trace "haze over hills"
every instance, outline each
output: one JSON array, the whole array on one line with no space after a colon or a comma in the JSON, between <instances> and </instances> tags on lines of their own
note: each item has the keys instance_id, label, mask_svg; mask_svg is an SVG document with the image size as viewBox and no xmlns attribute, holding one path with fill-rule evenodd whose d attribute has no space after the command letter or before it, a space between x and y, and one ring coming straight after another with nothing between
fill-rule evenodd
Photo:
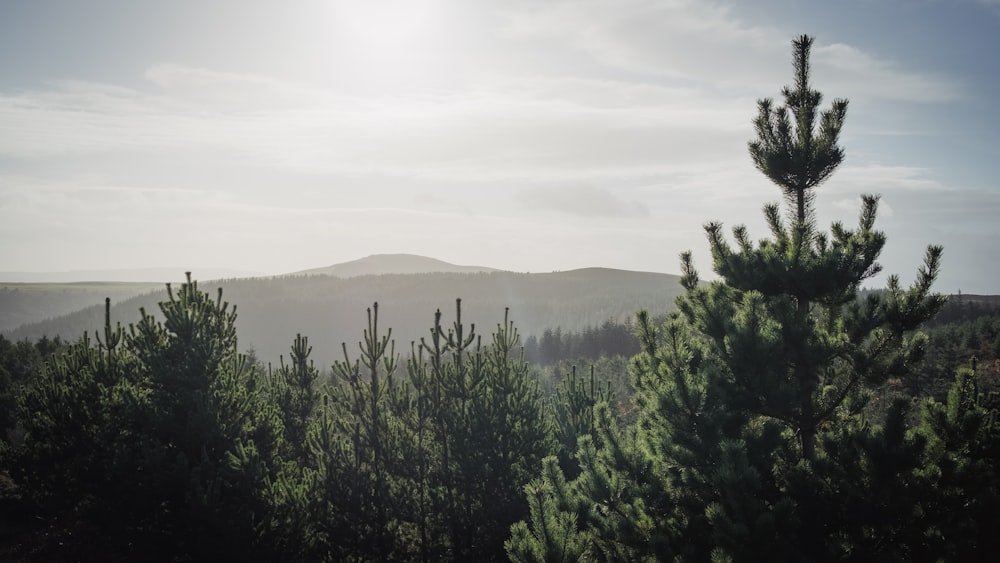
<instances>
[{"instance_id":1,"label":"haze over hills","mask_svg":"<svg viewBox=\"0 0 1000 563\"><path fill-rule=\"evenodd\" d=\"M185 270L179 267L105 270L82 270L62 272L0 272L0 331L10 331L21 326L68 314L103 302L105 297L110 297L116 303L137 295L163 289L166 283L182 283L185 279ZM467 273L497 271L493 268L456 265L432 258L407 254L378 254L355 260L324 267L285 274L281 276L314 275L327 275L344 278L366 275L424 273ZM194 269L193 274L198 280L236 279L264 276L257 272L220 268Z\"/></svg>"},{"instance_id":2,"label":"haze over hills","mask_svg":"<svg viewBox=\"0 0 1000 563\"><path fill-rule=\"evenodd\" d=\"M20 326L68 314L104 301L105 297L117 302L138 295L158 290L164 287L164 283L136 282L85 282L63 283L0 283L0 332L12 330Z\"/></svg>"},{"instance_id":3,"label":"haze over hills","mask_svg":"<svg viewBox=\"0 0 1000 563\"><path fill-rule=\"evenodd\" d=\"M155 268L107 269L99 270L76 270L53 272L0 272L0 284L7 283L68 283L91 282L110 282L153 283L184 282L184 272L193 269L189 267L157 267ZM254 277L267 274L245 270L209 267L195 269L203 279L224 279Z\"/></svg>"},{"instance_id":4,"label":"haze over hills","mask_svg":"<svg viewBox=\"0 0 1000 563\"><path fill-rule=\"evenodd\" d=\"M436 310L442 310L446 329L453 323L456 298L463 298L463 321L475 324L484 339L502 319L506 307L522 336L539 335L546 329L580 331L608 320L623 321L644 308L657 315L673 309L675 299L682 291L677 275L595 268L546 273L516 273L475 266L458 266L431 258L403 254L375 255L349 262L277 276L200 282L201 289L214 293L219 286L224 289L224 299L238 306L238 327L242 349L253 348L263 360L276 362L299 332L310 337L317 365L327 367L341 354L341 342L347 342L351 351L367 325L365 310L377 301L380 305L380 327L391 328L399 351L409 351L409 343L428 335ZM102 282L67 284L0 284L0 331L9 338L34 340L44 335L72 340L102 327L105 296L113 298L112 319L125 325L138 321L140 307L155 314L166 293L163 284ZM964 295L963 300L983 300L991 297Z\"/></svg>"},{"instance_id":5,"label":"haze over hills","mask_svg":"<svg viewBox=\"0 0 1000 563\"><path fill-rule=\"evenodd\" d=\"M375 254L356 260L335 264L330 266L305 270L285 275L327 275L344 278L366 275L432 273L475 273L500 271L496 269L479 266L471 266L457 265L429 257L409 254Z\"/></svg>"},{"instance_id":6,"label":"haze over hills","mask_svg":"<svg viewBox=\"0 0 1000 563\"><path fill-rule=\"evenodd\" d=\"M408 353L410 342L429 335L436 310L441 310L446 329L454 321L456 298L461 298L464 324L476 323L477 331L485 340L503 319L505 307L522 336L539 335L546 329L559 327L566 331L579 331L608 320L623 321L643 307L656 315L672 309L675 297L683 291L676 275L594 268L560 272L533 274L496 271L461 273L368 274L345 278L329 275L301 275L229 280L199 283L201 289L214 293L221 285L225 300L238 306L237 324L242 348L253 348L261 359L277 363L278 357L286 354L297 333L309 336L316 365L327 367L341 355L341 342L347 342L352 352L367 325L366 309L379 302L379 327L392 328L398 351ZM103 298L87 309L6 332L13 339L36 339L45 334L75 340L84 332L98 330L103 324ZM157 303L167 298L165 291L156 291L114 303L111 318L125 325L138 321L140 308L157 313Z\"/></svg>"}]
</instances>

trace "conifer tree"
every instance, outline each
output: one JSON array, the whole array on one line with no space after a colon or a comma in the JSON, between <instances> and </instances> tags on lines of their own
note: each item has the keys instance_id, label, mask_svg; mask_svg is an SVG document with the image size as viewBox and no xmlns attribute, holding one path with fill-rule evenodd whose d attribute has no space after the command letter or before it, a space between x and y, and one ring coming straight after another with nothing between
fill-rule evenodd
<instances>
[{"instance_id":1,"label":"conifer tree","mask_svg":"<svg viewBox=\"0 0 1000 563\"><path fill-rule=\"evenodd\" d=\"M309 560L416 560L420 561L495 560L503 556L503 541L510 525L527 514L528 507L520 488L539 470L541 458L553 452L553 441L537 382L529 376L528 364L514 351L520 341L512 322L506 319L484 346L473 328L462 324L459 300L452 330L444 331L438 310L430 338L414 344L406 365L407 381L396 379L397 359L389 333L379 333L376 306L369 310L369 324L356 359L351 359L344 346L344 359L333 366L339 382L324 393L323 403L308 430L308 456L301 464L289 464L271 487L275 534L288 555Z\"/></svg>"},{"instance_id":2,"label":"conifer tree","mask_svg":"<svg viewBox=\"0 0 1000 563\"><path fill-rule=\"evenodd\" d=\"M1000 525L1000 414L997 409L996 393L987 393L980 391L974 362L973 367L959 370L944 404L929 399L924 407L921 429L930 441L928 460L933 462L937 487L931 509L941 517L934 529L937 542L943 544L937 555L945 560L988 561L996 557L1000 544L996 531Z\"/></svg>"},{"instance_id":3,"label":"conifer tree","mask_svg":"<svg viewBox=\"0 0 1000 563\"><path fill-rule=\"evenodd\" d=\"M265 401L259 390L259 379L236 348L235 313L219 294L216 299L198 290L191 278L176 293L168 286L168 300L159 304L162 321L142 310L140 322L126 331L120 326L111 327L108 303L104 330L92 341L86 336L49 367L27 390L20 405L27 432L24 446L18 451L18 477L57 529L65 530L68 542L48 541L42 558L49 560L101 560L118 558L152 560L201 559L235 556L252 560L269 556L256 525L266 510L263 488L268 479L282 428L277 409Z\"/></svg>"},{"instance_id":4,"label":"conifer tree","mask_svg":"<svg viewBox=\"0 0 1000 563\"><path fill-rule=\"evenodd\" d=\"M12 474L37 510L35 517L48 522L50 536L35 546L24 546L44 559L61 560L127 552L128 536L136 519L145 516L142 505L134 500L145 494L142 485L131 477L133 462L140 456L134 430L136 414L149 407L134 357L123 344L123 328L110 323L110 303L108 299L105 308L104 333L95 332L93 341L87 333L61 356L46 365L38 376L29 382L18 402L18 417L25 429L24 444L13 452ZM97 535L104 537L103 551L94 550Z\"/></svg>"},{"instance_id":5,"label":"conifer tree","mask_svg":"<svg viewBox=\"0 0 1000 563\"><path fill-rule=\"evenodd\" d=\"M461 319L461 300L456 300L456 319L449 331L442 327L440 310L436 313L430 339L422 339L421 346L427 367L419 393L427 398L431 414L431 434L435 443L435 461L432 475L443 534L449 539L445 558L452 560L495 560L503 557L503 543L509 525L526 514L527 506L520 488L540 469L541 459L555 450L538 383L530 378L528 367L521 354L515 355L519 340L516 330L505 314L504 323L497 326L490 344L484 346L473 325L466 326Z\"/></svg>"},{"instance_id":6,"label":"conifer tree","mask_svg":"<svg viewBox=\"0 0 1000 563\"><path fill-rule=\"evenodd\" d=\"M278 371L270 373L269 381L273 398L282 412L284 435L282 442L284 446L283 456L290 459L302 459L306 457L307 443L306 436L308 424L314 413L317 403L316 382L320 373L309 359L312 349L307 338L298 333L290 349L289 364L285 364L283 357L279 358L280 364Z\"/></svg>"},{"instance_id":7,"label":"conifer tree","mask_svg":"<svg viewBox=\"0 0 1000 563\"><path fill-rule=\"evenodd\" d=\"M906 375L923 351L925 338L914 330L940 308L944 299L930 291L940 263L941 247L929 247L915 284L905 289L890 275L887 290L859 297L860 285L881 271L877 261L886 237L874 228L878 196L863 196L858 227L851 229L835 222L827 234L815 226L814 193L845 158L838 143L848 101L835 99L830 109L821 111L822 96L809 83L811 37L793 40L794 84L783 89L783 106L762 99L749 151L755 166L781 189L789 210L784 218L777 203L763 207L772 238L753 243L745 226L734 227L732 246L717 221L705 225L718 282L701 283L689 252L682 255L682 284L687 293L676 301L679 312L657 327L643 314L637 325L643 350L632 365L639 419L635 426L620 433L608 422L599 423L600 443L583 439L577 456L582 472L549 507L574 511L590 555L603 559L724 561L862 559L869 557L903 560L917 552L916 538L929 530L927 521L886 508L858 535L839 514L837 492L850 477L858 480L856 502L844 511L872 509L877 487L898 476L916 487L925 444L905 431L905 413L900 409L882 425L872 425L862 415L871 387ZM532 519L533 537L556 516ZM537 546L508 545L510 553L537 552ZM519 526L512 541L536 541ZM920 500L895 496L892 507Z\"/></svg>"},{"instance_id":8,"label":"conifer tree","mask_svg":"<svg viewBox=\"0 0 1000 563\"><path fill-rule=\"evenodd\" d=\"M393 376L398 362L390 332L381 334L378 325L378 303L368 310L368 326L359 345L359 357L352 360L345 344L341 345L344 357L333 365L338 384L328 390L318 424L310 436L310 446L316 458L316 471L307 474L311 480L310 494L317 498L310 524L316 529L313 559L386 561L392 557L394 546L390 530L392 458L399 449L388 398L397 385Z\"/></svg>"},{"instance_id":9,"label":"conifer tree","mask_svg":"<svg viewBox=\"0 0 1000 563\"><path fill-rule=\"evenodd\" d=\"M559 460L560 467L572 477L575 477L575 469L571 459L576 450L579 437L586 436L596 437L597 433L594 408L599 403L613 403L614 397L608 381L604 386L596 385L594 365L591 365L588 379L578 378L575 366L571 368L570 376L564 379L557 389L551 403L555 422L557 439L560 443Z\"/></svg>"}]
</instances>

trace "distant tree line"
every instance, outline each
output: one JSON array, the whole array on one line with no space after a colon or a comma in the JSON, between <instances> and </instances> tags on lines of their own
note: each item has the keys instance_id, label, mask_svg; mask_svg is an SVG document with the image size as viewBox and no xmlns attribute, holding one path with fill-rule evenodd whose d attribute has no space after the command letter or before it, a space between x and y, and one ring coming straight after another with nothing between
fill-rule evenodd
<instances>
[{"instance_id":1,"label":"distant tree line","mask_svg":"<svg viewBox=\"0 0 1000 563\"><path fill-rule=\"evenodd\" d=\"M932 396L943 401L947 396L951 377L958 369L973 367L977 374L977 379L984 392L1000 392L1000 302L973 300L958 295L952 297L939 314L927 325L928 343L926 358L917 371L917 376L907 381L905 387L912 396Z\"/></svg>"},{"instance_id":2,"label":"distant tree line","mask_svg":"<svg viewBox=\"0 0 1000 563\"><path fill-rule=\"evenodd\" d=\"M532 334L524 342L525 357L529 362L544 366L552 365L562 361L573 360L595 361L602 357L619 356L630 357L639 352L639 342L631 317L622 323L610 319L598 326L589 326L579 332L571 331L563 331L560 327L544 329L540 337Z\"/></svg>"}]
</instances>

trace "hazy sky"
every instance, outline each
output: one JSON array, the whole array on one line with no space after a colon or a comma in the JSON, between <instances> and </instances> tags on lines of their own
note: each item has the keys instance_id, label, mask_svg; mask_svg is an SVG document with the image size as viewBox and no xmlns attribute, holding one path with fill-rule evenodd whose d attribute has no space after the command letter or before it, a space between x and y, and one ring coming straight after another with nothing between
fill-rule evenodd
<instances>
[{"instance_id":1,"label":"hazy sky","mask_svg":"<svg viewBox=\"0 0 1000 563\"><path fill-rule=\"evenodd\" d=\"M911 281L928 243L946 246L939 291L1000 293L1000 105L1000 0L694 1L690 0L499 1L441 0L274 1L0 0L0 271L43 271L160 266L234 268L264 273L280 273L336 263L376 253L417 253L453 262L524 271L549 271L594 266L677 273L679 252L691 249L705 277L712 270L701 225L710 220L747 225L755 239L767 236L760 209L781 194L753 168L746 151L758 97L775 97L791 79L790 40L803 32L815 36L813 84L827 96L851 99L843 139L847 162L817 193L819 218L855 224L861 193L883 195L879 225L890 237L881 261L889 272Z\"/></svg>"}]
</instances>

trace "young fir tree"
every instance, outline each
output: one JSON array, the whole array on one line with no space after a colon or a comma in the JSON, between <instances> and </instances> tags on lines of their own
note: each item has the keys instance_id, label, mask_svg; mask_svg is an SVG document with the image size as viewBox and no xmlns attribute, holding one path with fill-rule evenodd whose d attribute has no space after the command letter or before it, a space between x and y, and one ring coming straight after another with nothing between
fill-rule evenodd
<instances>
[{"instance_id":1,"label":"young fir tree","mask_svg":"<svg viewBox=\"0 0 1000 563\"><path fill-rule=\"evenodd\" d=\"M527 363L514 352L519 337L510 321L498 326L490 344L482 345L473 328L462 324L460 305L451 331L443 330L439 311L429 340L423 339L407 362L407 381L395 379L396 358L388 334L379 334L376 308L369 312L369 322L357 361L347 356L333 367L340 383L326 392L323 405L308 429L309 456L298 464L287 464L270 489L273 506L271 529L288 558L310 560L410 560L417 561L494 560L503 556L503 540L511 523L526 516L528 508L520 487L540 468L540 460L553 452L553 443L537 383L529 376Z\"/></svg>"},{"instance_id":2,"label":"young fir tree","mask_svg":"<svg viewBox=\"0 0 1000 563\"><path fill-rule=\"evenodd\" d=\"M430 530L430 536L447 538L437 560L496 560L503 557L503 542L510 525L527 514L528 508L520 489L540 467L541 459L554 452L554 443L537 382L529 376L528 365L516 351L519 341L516 330L507 317L492 336L491 344L483 345L473 325L466 326L461 319L461 303L456 301L456 318L450 330L442 328L440 310L436 313L430 339L421 339L423 365L410 370L419 405L423 400L430 417L426 437L434 444L423 458L429 461L427 490L431 498L423 504L435 510L432 517L420 520L439 523L440 528Z\"/></svg>"},{"instance_id":3,"label":"young fir tree","mask_svg":"<svg viewBox=\"0 0 1000 563\"><path fill-rule=\"evenodd\" d=\"M306 458L307 442L306 436L308 425L315 411L318 401L316 382L320 373L309 358L312 350L307 337L297 334L290 349L289 364L285 364L284 357L279 358L280 368L272 373L269 366L269 391L273 400L281 410L283 422L284 434L282 456L288 459L302 459Z\"/></svg>"},{"instance_id":4,"label":"young fir tree","mask_svg":"<svg viewBox=\"0 0 1000 563\"><path fill-rule=\"evenodd\" d=\"M398 451L398 431L389 405L391 396L399 386L393 377L398 359L390 333L380 334L378 324L378 303L368 310L368 326L359 345L360 358L351 360L346 344L342 345L344 358L333 365L337 383L327 391L317 422L310 430L308 440L314 461L305 469L308 513L305 554L311 560L387 561L393 558L397 546L391 532L393 461Z\"/></svg>"},{"instance_id":5,"label":"young fir tree","mask_svg":"<svg viewBox=\"0 0 1000 563\"><path fill-rule=\"evenodd\" d=\"M18 417L25 430L24 443L12 451L11 472L34 512L30 520L46 522L48 528L36 538L28 537L22 546L24 553L40 560L69 560L122 556L133 551L130 545L134 540L136 520L145 516L141 502L134 501L145 495L144 486L133 478L134 461L142 455L135 437L135 420L138 413L148 407L148 398L133 355L124 347L122 326L110 324L110 301L105 308L104 337L95 332L95 341L87 333L63 354L53 359L29 382L18 400Z\"/></svg>"},{"instance_id":6,"label":"young fir tree","mask_svg":"<svg viewBox=\"0 0 1000 563\"><path fill-rule=\"evenodd\" d=\"M942 559L957 561L992 561L1000 548L1000 537L996 532L1000 527L1000 414L997 409L996 393L985 393L980 390L974 361L972 369L960 369L944 404L931 400L925 404L921 429L929 439L929 459L933 460L937 487L931 509L939 516L934 531L943 545L938 554Z\"/></svg>"},{"instance_id":7,"label":"young fir tree","mask_svg":"<svg viewBox=\"0 0 1000 563\"><path fill-rule=\"evenodd\" d=\"M577 451L578 439L583 435L594 437L597 435L594 407L599 403L611 404L615 399L609 381L602 386L596 384L594 365L590 367L589 379L578 378L575 365L571 369L570 376L562 381L551 402L557 437L560 447L558 455L559 464L565 474L575 477L578 466L573 463L573 454Z\"/></svg>"},{"instance_id":8,"label":"young fir tree","mask_svg":"<svg viewBox=\"0 0 1000 563\"><path fill-rule=\"evenodd\" d=\"M176 293L168 288L169 300L160 303L161 320L143 311L141 321L126 332L119 326L112 328L107 310L104 332L93 342L86 336L50 366L28 387L19 406L26 429L25 443L17 453L17 475L25 490L38 503L40 515L65 534L65 540L44 538L37 555L44 560L172 560L235 557L252 560L269 558L256 524L266 510L263 493L281 430L280 417L258 392L258 379L236 347L235 313L226 302L200 291L190 279Z\"/></svg>"},{"instance_id":9,"label":"young fir tree","mask_svg":"<svg viewBox=\"0 0 1000 563\"><path fill-rule=\"evenodd\" d=\"M588 555L599 559L724 561L857 559L904 559L916 552L907 545L929 530L906 487L896 487L884 503L877 486L899 479L918 487L923 442L905 433L901 409L880 427L862 417L868 387L905 375L921 355L925 339L913 331L940 308L944 300L929 291L938 269L941 247L930 246L915 285L904 290L893 275L886 291L859 298L860 285L880 271L877 261L886 237L874 228L878 197L863 196L859 225L852 230L837 222L827 234L815 226L814 193L844 159L838 141L848 102L836 99L828 110L820 110L822 96L809 85L810 37L793 40L794 84L783 90L784 106L762 99L749 151L756 166L781 189L789 209L784 217L776 203L763 207L772 238L754 243L743 225L733 229L735 247L727 241L719 222L705 225L719 282L701 283L688 252L681 256L685 294L677 302L679 312L658 328L644 315L638 325L643 350L632 367L640 418L634 427L619 433L606 415L600 424L600 446L583 439L577 456L583 473L565 488L552 486L556 499L548 504L577 518L577 530L559 529L566 541L586 542ZM549 554L538 542L559 518L551 514L515 528L509 554ZM854 486L853 505L845 509L839 491ZM852 527L851 518L862 518L864 525ZM838 448L850 439L856 447Z\"/></svg>"}]
</instances>

